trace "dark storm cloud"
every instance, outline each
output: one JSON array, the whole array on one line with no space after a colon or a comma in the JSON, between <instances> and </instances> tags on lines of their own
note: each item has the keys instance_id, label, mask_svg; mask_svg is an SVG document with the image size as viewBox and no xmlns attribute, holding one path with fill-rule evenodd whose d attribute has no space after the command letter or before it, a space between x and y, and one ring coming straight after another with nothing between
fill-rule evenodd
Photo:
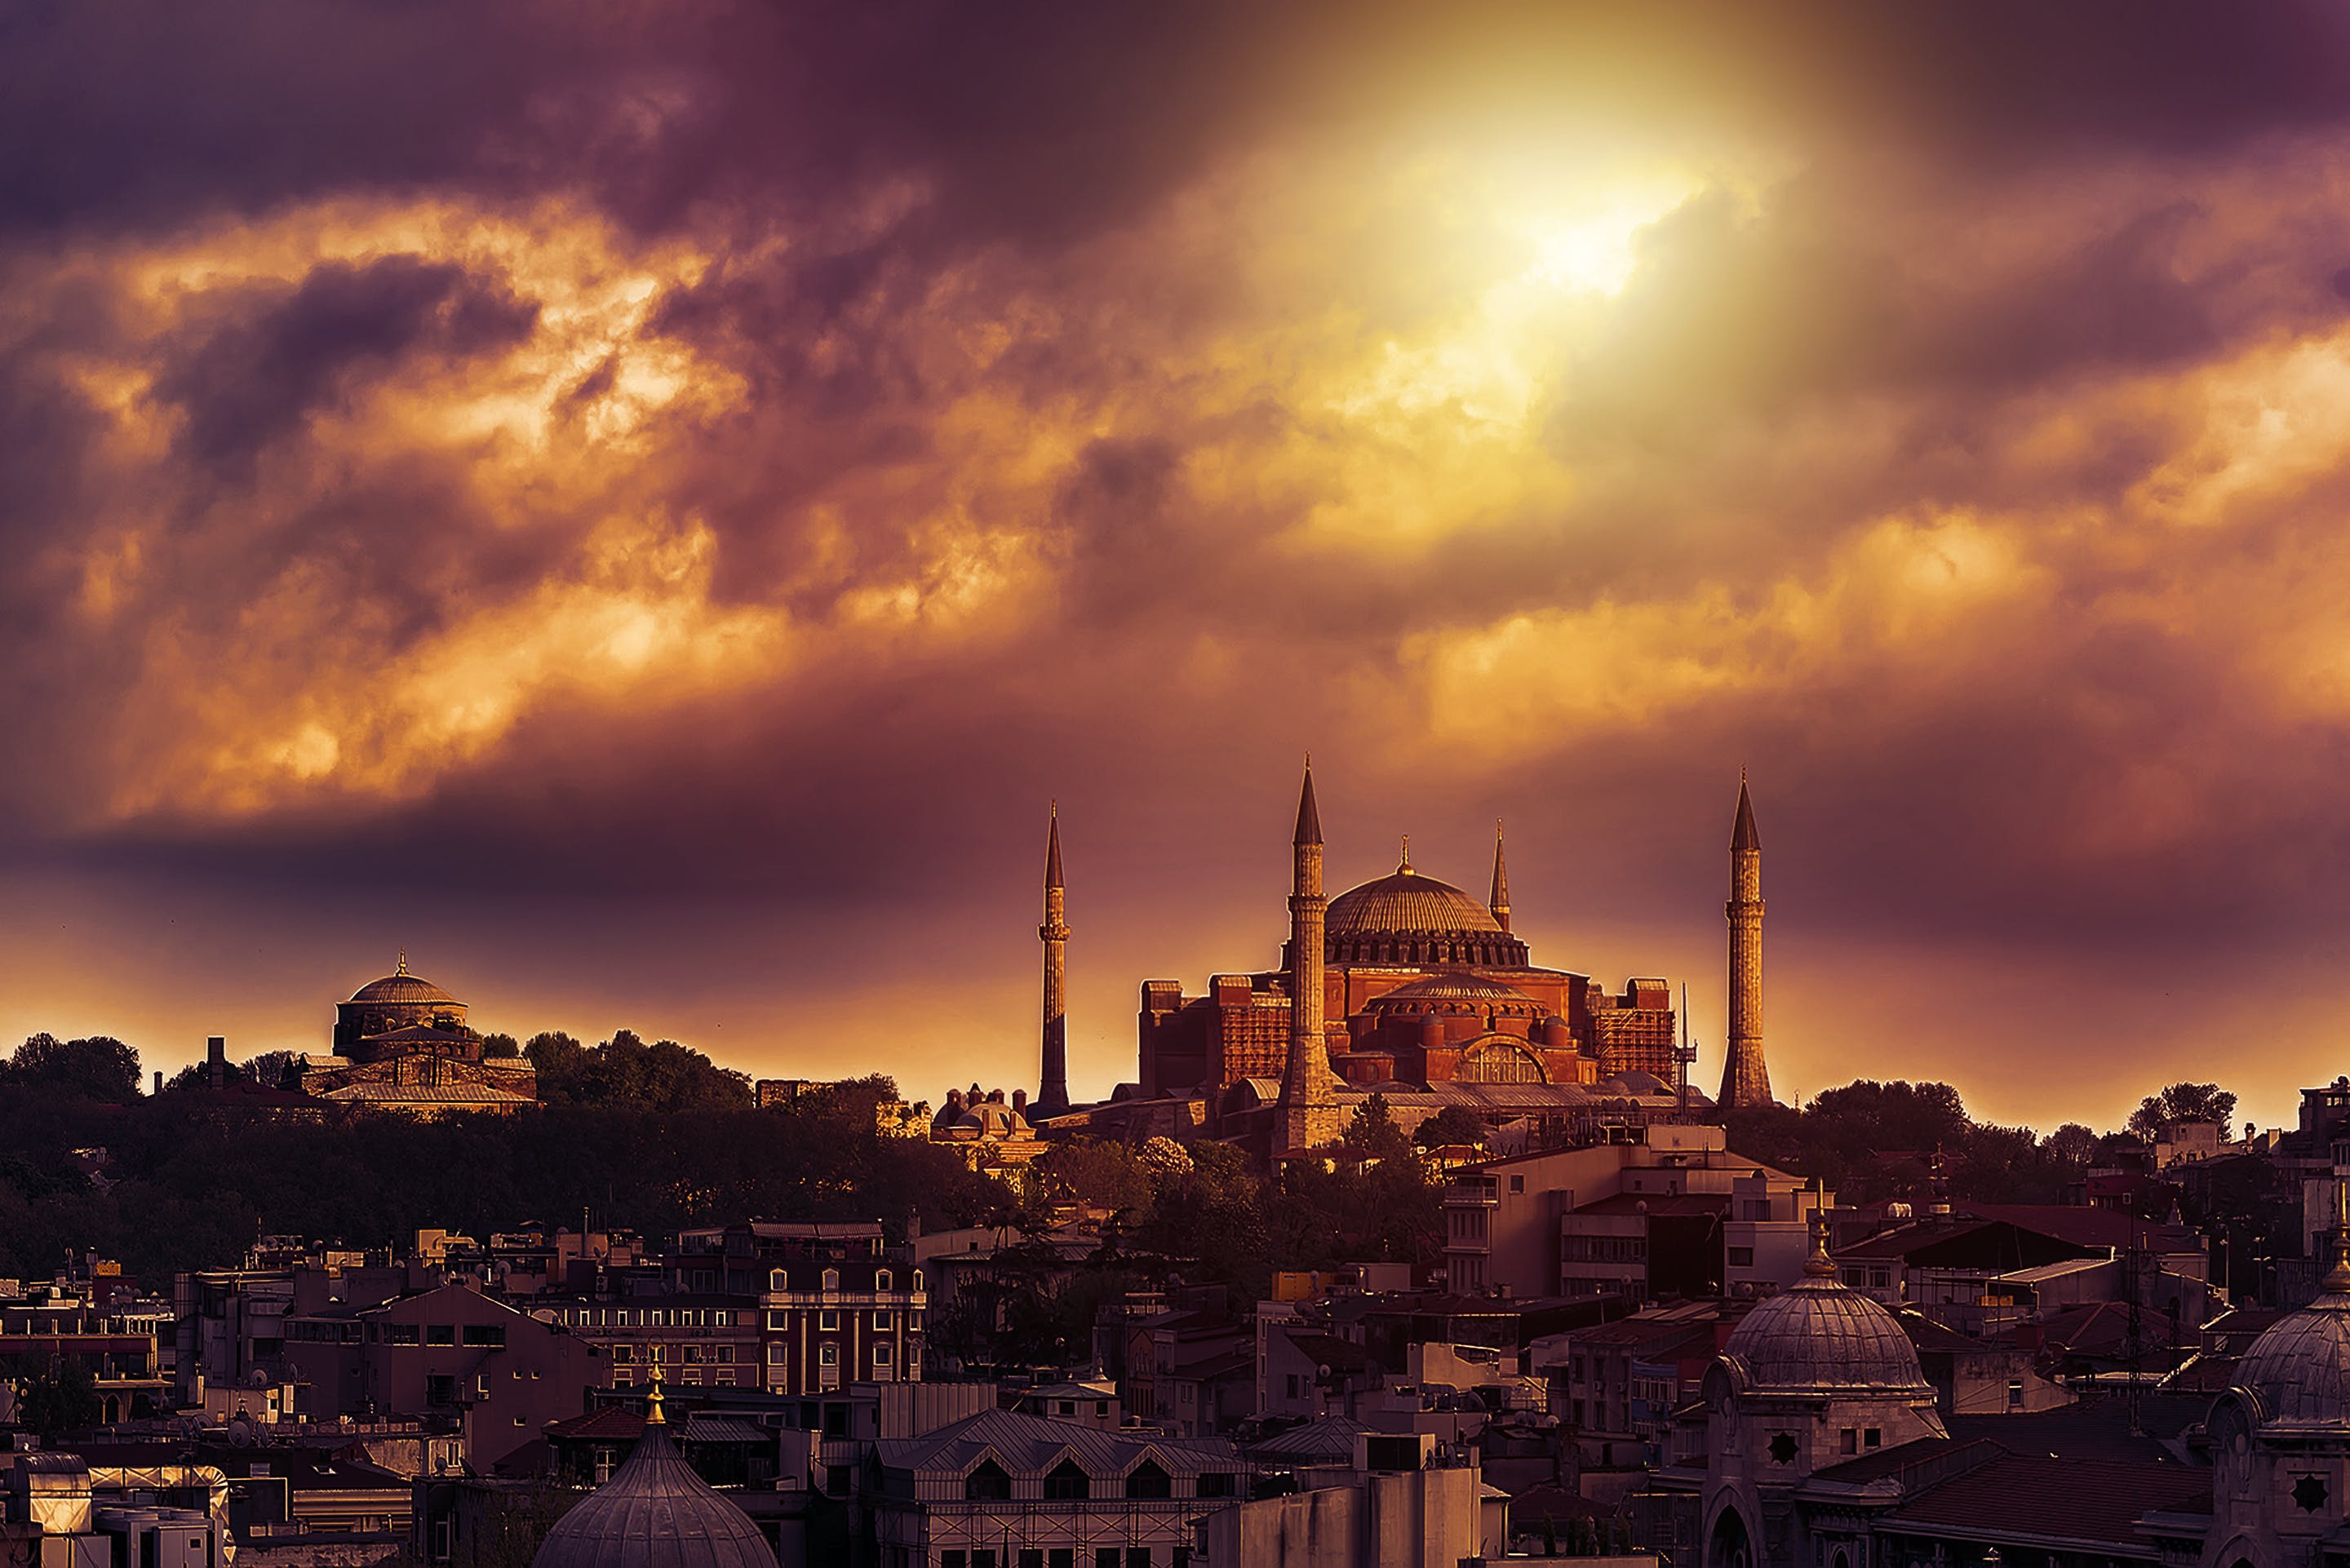
<instances>
[{"instance_id":1,"label":"dark storm cloud","mask_svg":"<svg viewBox=\"0 0 2350 1568\"><path fill-rule=\"evenodd\" d=\"M338 401L359 378L382 373L410 356L426 354L461 358L512 346L529 336L538 309L496 283L473 277L458 266L395 254L361 265L330 261L311 270L296 286L255 288L226 306L227 318L173 348L155 390L183 409L182 450L213 469L241 469L259 448L290 431L313 408Z\"/></svg>"}]
</instances>

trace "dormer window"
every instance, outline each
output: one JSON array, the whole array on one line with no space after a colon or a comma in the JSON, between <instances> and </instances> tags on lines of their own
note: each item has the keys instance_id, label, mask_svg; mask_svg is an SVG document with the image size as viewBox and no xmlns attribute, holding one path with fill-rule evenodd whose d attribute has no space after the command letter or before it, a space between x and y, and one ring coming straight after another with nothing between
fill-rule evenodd
<instances>
[{"instance_id":1,"label":"dormer window","mask_svg":"<svg viewBox=\"0 0 2350 1568\"><path fill-rule=\"evenodd\" d=\"M874 1289L878 1292L889 1292L892 1285L892 1275L890 1271L885 1269L876 1272Z\"/></svg>"},{"instance_id":2,"label":"dormer window","mask_svg":"<svg viewBox=\"0 0 2350 1568\"><path fill-rule=\"evenodd\" d=\"M771 1272L768 1288L772 1291L781 1292L787 1288L787 1272L778 1268Z\"/></svg>"},{"instance_id":3,"label":"dormer window","mask_svg":"<svg viewBox=\"0 0 2350 1568\"><path fill-rule=\"evenodd\" d=\"M828 1293L837 1292L840 1289L840 1277L837 1269L827 1269L823 1272L821 1282L822 1290Z\"/></svg>"}]
</instances>

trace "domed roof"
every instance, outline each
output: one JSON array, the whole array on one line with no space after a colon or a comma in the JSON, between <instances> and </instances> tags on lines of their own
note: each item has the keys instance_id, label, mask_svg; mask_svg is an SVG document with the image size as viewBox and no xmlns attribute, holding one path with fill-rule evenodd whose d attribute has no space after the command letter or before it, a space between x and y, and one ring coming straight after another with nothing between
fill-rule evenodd
<instances>
[{"instance_id":1,"label":"domed roof","mask_svg":"<svg viewBox=\"0 0 2350 1568\"><path fill-rule=\"evenodd\" d=\"M1813 1254L1803 1279L1789 1290L1759 1302L1731 1334L1724 1354L1740 1361L1752 1388L1768 1394L1861 1389L1931 1395L1915 1345L1890 1312L1875 1301L1838 1282L1825 1250L1824 1224L1814 1224Z\"/></svg>"},{"instance_id":2,"label":"domed roof","mask_svg":"<svg viewBox=\"0 0 2350 1568\"><path fill-rule=\"evenodd\" d=\"M1413 870L1407 860L1396 872L1349 889L1329 901L1325 929L1331 935L1397 932L1471 932L1502 934L1503 929L1490 909L1459 888Z\"/></svg>"},{"instance_id":3,"label":"domed roof","mask_svg":"<svg viewBox=\"0 0 2350 1568\"><path fill-rule=\"evenodd\" d=\"M2290 1427L2339 1430L2350 1425L2350 1235L2337 1238L2335 1262L2312 1303L2275 1323L2255 1339L2238 1364L2232 1384L2257 1397L2263 1428Z\"/></svg>"},{"instance_id":4,"label":"domed roof","mask_svg":"<svg viewBox=\"0 0 2350 1568\"><path fill-rule=\"evenodd\" d=\"M661 1420L657 1387L649 1417L631 1456L612 1477L568 1511L549 1531L533 1560L532 1568L777 1568L775 1553L745 1511L711 1489L689 1466Z\"/></svg>"},{"instance_id":5,"label":"domed roof","mask_svg":"<svg viewBox=\"0 0 2350 1568\"><path fill-rule=\"evenodd\" d=\"M355 992L350 1000L354 1003L426 1004L456 1002L456 999L436 985L409 972L403 950L394 974L370 981Z\"/></svg>"},{"instance_id":6,"label":"domed roof","mask_svg":"<svg viewBox=\"0 0 2350 1568\"><path fill-rule=\"evenodd\" d=\"M1427 1001L1465 1001L1523 1004L1531 1008L1541 1005L1532 997L1501 981L1464 971L1440 971L1382 992L1368 1004L1375 1010L1389 1004L1408 1004Z\"/></svg>"}]
</instances>

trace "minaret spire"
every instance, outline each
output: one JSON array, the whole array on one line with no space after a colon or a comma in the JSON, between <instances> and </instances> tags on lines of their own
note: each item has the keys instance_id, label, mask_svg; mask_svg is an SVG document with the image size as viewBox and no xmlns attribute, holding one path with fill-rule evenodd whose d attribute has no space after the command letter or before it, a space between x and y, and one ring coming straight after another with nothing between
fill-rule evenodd
<instances>
[{"instance_id":1,"label":"minaret spire","mask_svg":"<svg viewBox=\"0 0 2350 1568\"><path fill-rule=\"evenodd\" d=\"M1066 1111L1070 1104L1066 1078L1066 944L1070 932L1065 919L1065 894L1056 801L1050 807L1047 854L1043 893L1043 920L1038 929L1043 947L1043 993L1040 1081L1035 1110L1042 1116Z\"/></svg>"},{"instance_id":2,"label":"minaret spire","mask_svg":"<svg viewBox=\"0 0 2350 1568\"><path fill-rule=\"evenodd\" d=\"M1494 858L1489 907L1504 934L1510 931L1510 914L1511 910L1504 857L1503 823L1497 818Z\"/></svg>"},{"instance_id":3,"label":"minaret spire","mask_svg":"<svg viewBox=\"0 0 2350 1568\"><path fill-rule=\"evenodd\" d=\"M1289 949L1290 1035L1274 1127L1273 1154L1301 1153L1335 1142L1340 1132L1335 1089L1336 1076L1331 1068L1325 1030L1325 952L1326 901L1323 890L1324 845L1308 754L1305 765L1295 831L1293 838L1294 869Z\"/></svg>"},{"instance_id":4,"label":"minaret spire","mask_svg":"<svg viewBox=\"0 0 2350 1568\"><path fill-rule=\"evenodd\" d=\"M1764 909L1761 888L1759 836L1743 766L1731 845L1731 898L1725 908L1729 924L1728 1040L1719 1104L1724 1110L1773 1104L1762 1047L1762 926Z\"/></svg>"}]
</instances>

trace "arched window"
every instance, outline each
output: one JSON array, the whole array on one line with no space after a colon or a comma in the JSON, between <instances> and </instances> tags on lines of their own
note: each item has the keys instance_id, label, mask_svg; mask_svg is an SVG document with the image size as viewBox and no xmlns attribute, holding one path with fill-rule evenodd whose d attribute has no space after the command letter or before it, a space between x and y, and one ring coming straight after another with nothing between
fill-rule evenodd
<instances>
[{"instance_id":1,"label":"arched window","mask_svg":"<svg viewBox=\"0 0 2350 1568\"><path fill-rule=\"evenodd\" d=\"M1090 1495L1090 1477L1072 1459L1065 1459L1046 1474L1044 1485L1044 1497L1049 1501L1087 1501Z\"/></svg>"},{"instance_id":2,"label":"arched window","mask_svg":"<svg viewBox=\"0 0 2350 1568\"><path fill-rule=\"evenodd\" d=\"M885 1269L877 1272L873 1288L878 1292L889 1292L891 1288L892 1275L890 1271Z\"/></svg>"},{"instance_id":3,"label":"arched window","mask_svg":"<svg viewBox=\"0 0 2350 1568\"><path fill-rule=\"evenodd\" d=\"M1008 1501L1012 1494L1010 1477L993 1459L983 1460L965 1477L965 1496L967 1501Z\"/></svg>"},{"instance_id":4,"label":"arched window","mask_svg":"<svg viewBox=\"0 0 2350 1568\"><path fill-rule=\"evenodd\" d=\"M1171 1495L1171 1482L1168 1473L1153 1460L1147 1459L1127 1476L1125 1495L1129 1499L1169 1499Z\"/></svg>"},{"instance_id":5,"label":"arched window","mask_svg":"<svg viewBox=\"0 0 2350 1568\"><path fill-rule=\"evenodd\" d=\"M840 1287L840 1277L837 1270L828 1268L822 1272L821 1287L824 1292L837 1292Z\"/></svg>"},{"instance_id":6,"label":"arched window","mask_svg":"<svg viewBox=\"0 0 2350 1568\"><path fill-rule=\"evenodd\" d=\"M922 1272L918 1268L910 1274L910 1289L913 1292L920 1293L925 1289Z\"/></svg>"}]
</instances>

